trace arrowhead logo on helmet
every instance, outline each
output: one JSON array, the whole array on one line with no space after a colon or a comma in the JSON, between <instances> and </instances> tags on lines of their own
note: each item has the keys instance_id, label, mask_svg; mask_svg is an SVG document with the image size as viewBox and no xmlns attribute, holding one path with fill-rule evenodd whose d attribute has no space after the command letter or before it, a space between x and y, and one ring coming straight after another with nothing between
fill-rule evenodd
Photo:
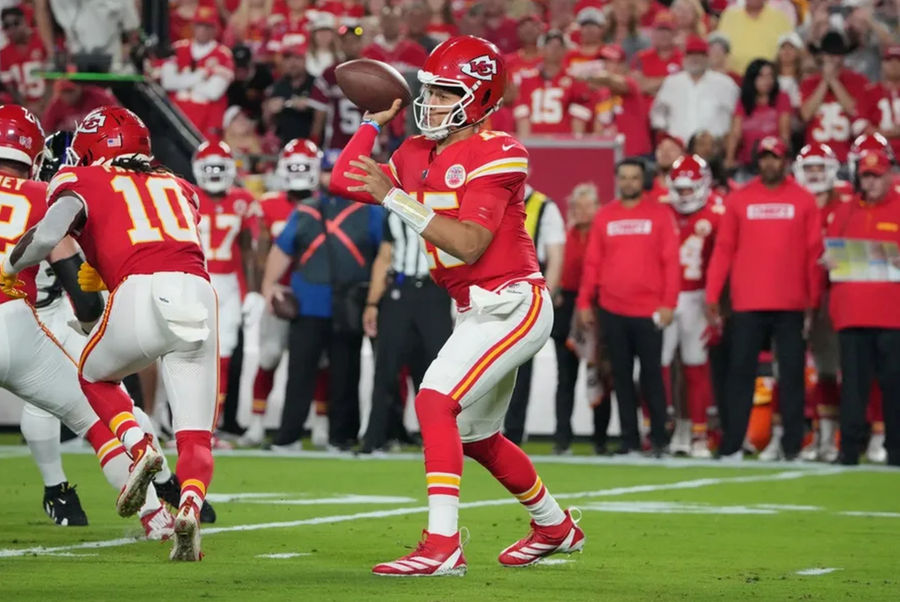
<instances>
[{"instance_id":1,"label":"arrowhead logo on helmet","mask_svg":"<svg viewBox=\"0 0 900 602\"><path fill-rule=\"evenodd\" d=\"M461 65L461 71L467 75L483 81L490 81L497 74L498 70L496 61L487 55L483 55L473 59L468 63Z\"/></svg>"}]
</instances>

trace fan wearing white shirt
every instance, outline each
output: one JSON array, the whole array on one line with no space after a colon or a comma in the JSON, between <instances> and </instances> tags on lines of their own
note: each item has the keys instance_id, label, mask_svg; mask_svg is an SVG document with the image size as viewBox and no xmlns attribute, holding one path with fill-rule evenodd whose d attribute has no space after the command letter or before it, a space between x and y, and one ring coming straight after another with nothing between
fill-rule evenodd
<instances>
[{"instance_id":1,"label":"fan wearing white shirt","mask_svg":"<svg viewBox=\"0 0 900 602\"><path fill-rule=\"evenodd\" d=\"M683 71L666 77L654 100L650 113L651 124L654 129L667 132L683 140L687 140L700 130L708 130L719 139L729 132L732 117L739 94L739 88L729 76L709 69L708 44L703 38L692 36L686 41Z\"/></svg>"}]
</instances>

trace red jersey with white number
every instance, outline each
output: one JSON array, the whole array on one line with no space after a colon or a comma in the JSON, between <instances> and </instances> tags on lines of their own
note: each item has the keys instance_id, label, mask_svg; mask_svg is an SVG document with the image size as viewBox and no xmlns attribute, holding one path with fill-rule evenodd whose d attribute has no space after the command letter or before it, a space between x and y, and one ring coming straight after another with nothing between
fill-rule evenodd
<instances>
[{"instance_id":1,"label":"red jersey with white number","mask_svg":"<svg viewBox=\"0 0 900 602\"><path fill-rule=\"evenodd\" d=\"M326 122L325 134L322 146L326 149L339 149L345 147L362 122L362 115L358 107L348 99L337 84L335 73L335 65L327 68L316 80L310 95L310 106L317 110L328 110L328 118Z\"/></svg>"},{"instance_id":2,"label":"red jersey with white number","mask_svg":"<svg viewBox=\"0 0 900 602\"><path fill-rule=\"evenodd\" d=\"M566 73L573 77L586 77L603 70L604 62L600 55L599 49L593 52L587 52L579 47L566 53L563 62Z\"/></svg>"},{"instance_id":3,"label":"red jersey with white number","mask_svg":"<svg viewBox=\"0 0 900 602\"><path fill-rule=\"evenodd\" d=\"M197 227L199 202L190 185L176 176L165 173L141 173L114 167L89 166L85 167L63 167L49 183L46 203L50 205L63 195L78 196L85 205L86 222L75 235L88 261L99 273L111 291L129 275L162 272L184 272L208 279L203 250L198 237Z\"/></svg>"},{"instance_id":4,"label":"red jersey with white number","mask_svg":"<svg viewBox=\"0 0 900 602\"><path fill-rule=\"evenodd\" d=\"M47 185L42 182L33 181L0 174L0 216L2 223L0 230L0 260L6 254L10 252L21 237L41 220L47 210L46 197ZM37 291L35 281L40 266L35 265L18 273L18 277L24 284L20 289L26 293L26 299L30 305L35 302ZM0 290L0 304L12 300Z\"/></svg>"},{"instance_id":5,"label":"red jersey with white number","mask_svg":"<svg viewBox=\"0 0 900 602\"><path fill-rule=\"evenodd\" d=\"M586 85L561 71L556 76L548 78L542 73L522 79L519 85L519 95L513 108L515 119L528 118L531 124L531 134L563 134L572 133L572 118L588 121L592 114L589 104L590 92Z\"/></svg>"},{"instance_id":6,"label":"red jersey with white number","mask_svg":"<svg viewBox=\"0 0 900 602\"><path fill-rule=\"evenodd\" d=\"M33 71L42 69L47 57L47 53L38 35L34 33L25 46L18 46L9 41L0 51L0 82L6 86L14 86L25 100L31 102L41 100L44 96L46 89L45 79L32 74Z\"/></svg>"},{"instance_id":7,"label":"red jersey with white number","mask_svg":"<svg viewBox=\"0 0 900 602\"><path fill-rule=\"evenodd\" d=\"M540 53L533 57L524 56L522 50L517 51L509 54L504 57L509 80L518 83L522 78L537 75L543 60Z\"/></svg>"},{"instance_id":8,"label":"red jersey with white number","mask_svg":"<svg viewBox=\"0 0 900 602\"><path fill-rule=\"evenodd\" d=\"M223 93L221 97L214 100L195 94L190 90L183 90L169 94L172 99L203 135L207 137L217 135L221 130L225 111L228 103L227 96ZM191 41L183 40L173 44L174 56L168 60L174 61L178 72L191 71L202 71L206 77L216 75L224 78L230 83L234 78L234 65L230 49L222 44L218 44L208 53L198 60L194 60L191 53Z\"/></svg>"},{"instance_id":9,"label":"red jersey with white number","mask_svg":"<svg viewBox=\"0 0 900 602\"><path fill-rule=\"evenodd\" d=\"M845 162L854 137L854 122L858 119L858 115L851 115L846 112L829 87L821 105L807 124L806 133L806 143L820 143L829 145L835 153L839 161ZM839 79L848 92L856 101L857 111L864 106L864 94L868 81L865 77L855 72L845 69L840 72ZM803 103L812 96L822 79L822 75L814 75L801 82L800 89Z\"/></svg>"},{"instance_id":10,"label":"red jersey with white number","mask_svg":"<svg viewBox=\"0 0 900 602\"><path fill-rule=\"evenodd\" d=\"M863 116L870 125L882 133L900 128L900 87L889 88L880 82L870 85L865 94L867 105L863 111ZM888 137L895 157L900 157L900 136Z\"/></svg>"},{"instance_id":11,"label":"red jersey with white number","mask_svg":"<svg viewBox=\"0 0 900 602\"><path fill-rule=\"evenodd\" d=\"M692 214L682 214L672 209L679 231L679 258L681 269L681 292L705 289L707 270L714 246L715 236L720 218L724 211L723 200L716 195L712 195L704 207Z\"/></svg>"},{"instance_id":12,"label":"red jersey with white number","mask_svg":"<svg viewBox=\"0 0 900 602\"><path fill-rule=\"evenodd\" d=\"M827 229L829 225L833 222L835 214L839 207L846 203L853 202L857 197L855 190L850 182L840 180L835 182L832 194L825 206L820 208L823 232Z\"/></svg>"},{"instance_id":13,"label":"red jersey with white number","mask_svg":"<svg viewBox=\"0 0 900 602\"><path fill-rule=\"evenodd\" d=\"M448 146L439 155L433 156L436 143L421 136L410 137L394 152L389 164L397 185L442 216L462 221L473 222L491 231L494 236L484 253L475 263L468 265L426 241L426 250L433 279L448 291L461 307L469 306L469 286L475 285L491 291L511 281L528 280L543 283L536 257L534 245L525 229L524 186L528 171L528 154L523 145L507 134L490 131L485 131Z\"/></svg>"},{"instance_id":14,"label":"red jersey with white number","mask_svg":"<svg viewBox=\"0 0 900 602\"><path fill-rule=\"evenodd\" d=\"M213 197L199 189L195 189L199 200L199 212L200 216L198 228L206 259L208 272L212 274L236 274L243 275L243 267L238 234L245 230L250 230L250 220L252 219L254 198L249 192L239 188L233 188L221 197Z\"/></svg>"},{"instance_id":15,"label":"red jersey with white number","mask_svg":"<svg viewBox=\"0 0 900 602\"><path fill-rule=\"evenodd\" d=\"M294 204L287 198L287 192L272 192L264 194L257 203L257 211L263 227L265 228L271 241L274 241L281 233L294 209ZM279 282L284 285L289 285L290 279L290 273L286 273Z\"/></svg>"}]
</instances>

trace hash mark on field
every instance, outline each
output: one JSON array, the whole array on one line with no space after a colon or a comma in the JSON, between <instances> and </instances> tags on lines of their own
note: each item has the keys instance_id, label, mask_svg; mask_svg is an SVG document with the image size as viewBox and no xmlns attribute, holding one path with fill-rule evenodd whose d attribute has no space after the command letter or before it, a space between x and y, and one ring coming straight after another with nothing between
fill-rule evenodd
<instances>
[{"instance_id":1,"label":"hash mark on field","mask_svg":"<svg viewBox=\"0 0 900 602\"><path fill-rule=\"evenodd\" d=\"M796 572L797 575L806 576L819 576L842 570L841 568L811 568L797 571Z\"/></svg>"},{"instance_id":2,"label":"hash mark on field","mask_svg":"<svg viewBox=\"0 0 900 602\"><path fill-rule=\"evenodd\" d=\"M297 557L310 556L312 553L271 553L269 554L260 554L256 556L257 558L276 559L288 559Z\"/></svg>"},{"instance_id":3,"label":"hash mark on field","mask_svg":"<svg viewBox=\"0 0 900 602\"><path fill-rule=\"evenodd\" d=\"M327 505L350 504L400 504L417 502L414 498L399 496L366 495L350 494L324 498L297 498L298 493L219 493L207 495L207 499L214 503L240 502L257 504L276 505Z\"/></svg>"},{"instance_id":4,"label":"hash mark on field","mask_svg":"<svg viewBox=\"0 0 900 602\"><path fill-rule=\"evenodd\" d=\"M572 499L623 495L628 494L672 490L692 489L715 485L787 480L810 476L828 475L842 473L844 469L835 467L829 470L813 471L788 471L764 475L696 479L668 483L630 486L583 492L553 494L556 499ZM207 535L239 531L248 531L339 523L363 519L382 518L423 513L428 511L428 506L417 506L351 514L316 517L291 521L252 524L204 529L202 534ZM133 538L121 538L110 540L90 542L47 548L41 546L21 549L0 549L0 558L5 558L38 555L82 549L94 549L127 545L146 540ZM461 503L460 509L518 504L517 500L511 496L498 499Z\"/></svg>"}]
</instances>

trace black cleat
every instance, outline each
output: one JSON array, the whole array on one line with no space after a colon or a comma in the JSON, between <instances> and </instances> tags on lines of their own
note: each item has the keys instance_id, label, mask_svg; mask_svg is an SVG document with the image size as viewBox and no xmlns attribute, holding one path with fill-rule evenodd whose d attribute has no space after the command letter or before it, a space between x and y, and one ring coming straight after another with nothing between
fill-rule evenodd
<instances>
[{"instance_id":1,"label":"black cleat","mask_svg":"<svg viewBox=\"0 0 900 602\"><path fill-rule=\"evenodd\" d=\"M154 482L153 484L159 498L161 499L172 508L174 512L177 512L180 506L181 489L180 484L174 472L168 480L162 483ZM199 516L201 523L213 523L217 520L215 511L209 502L204 499Z\"/></svg>"},{"instance_id":2,"label":"black cleat","mask_svg":"<svg viewBox=\"0 0 900 602\"><path fill-rule=\"evenodd\" d=\"M44 488L43 509L48 516L58 526L88 526L88 520L82 507L74 486L65 481L57 485Z\"/></svg>"}]
</instances>

